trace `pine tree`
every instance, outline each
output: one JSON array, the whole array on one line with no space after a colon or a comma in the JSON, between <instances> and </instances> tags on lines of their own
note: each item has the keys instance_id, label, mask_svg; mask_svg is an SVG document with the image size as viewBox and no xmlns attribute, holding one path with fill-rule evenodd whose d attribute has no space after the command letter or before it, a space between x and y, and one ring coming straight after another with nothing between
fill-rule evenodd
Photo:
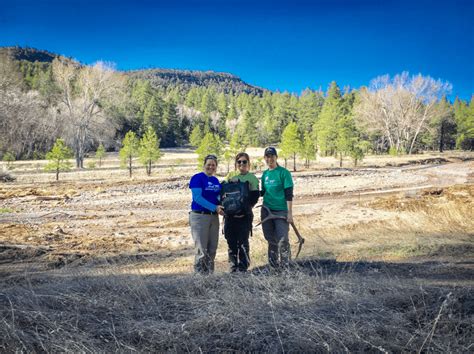
<instances>
[{"instance_id":1,"label":"pine tree","mask_svg":"<svg viewBox=\"0 0 474 354\"><path fill-rule=\"evenodd\" d=\"M297 126L295 122L291 122L284 130L282 134L282 139L280 147L281 152L280 152L282 156L287 158L292 157L293 159L293 171L296 171L296 154L301 152L302 146L301 140L299 136Z\"/></svg>"},{"instance_id":2,"label":"pine tree","mask_svg":"<svg viewBox=\"0 0 474 354\"><path fill-rule=\"evenodd\" d=\"M161 157L161 153L159 147L159 140L155 132L152 127L149 127L142 138L139 143L139 158L141 163L145 166L147 175L150 176L151 174L152 163L156 162Z\"/></svg>"},{"instance_id":3,"label":"pine tree","mask_svg":"<svg viewBox=\"0 0 474 354\"><path fill-rule=\"evenodd\" d=\"M67 160L73 157L73 153L71 149L66 145L63 139L58 138L55 143L51 151L46 154L46 159L50 161L44 166L45 171L54 171L56 174L56 181L60 180L59 179L59 173L64 171L68 171L72 168L72 163Z\"/></svg>"},{"instance_id":4,"label":"pine tree","mask_svg":"<svg viewBox=\"0 0 474 354\"><path fill-rule=\"evenodd\" d=\"M272 101L273 105L273 109L272 118L275 122L275 133L277 137L281 137L283 129L287 126L290 121L289 113L290 109L290 96L288 93L282 94L273 94L273 99Z\"/></svg>"},{"instance_id":5,"label":"pine tree","mask_svg":"<svg viewBox=\"0 0 474 354\"><path fill-rule=\"evenodd\" d=\"M12 162L14 162L16 158L15 159L15 155L10 151L6 151L8 152L5 152L2 158L2 162L3 161L7 163L7 169L12 169L13 167Z\"/></svg>"},{"instance_id":6,"label":"pine tree","mask_svg":"<svg viewBox=\"0 0 474 354\"><path fill-rule=\"evenodd\" d=\"M218 159L222 156L223 144L218 135L211 133L207 133L202 140L196 152L198 155L198 166L202 166L204 162L204 158L208 155L211 154L215 155Z\"/></svg>"},{"instance_id":7,"label":"pine tree","mask_svg":"<svg viewBox=\"0 0 474 354\"><path fill-rule=\"evenodd\" d=\"M343 155L350 154L355 147L358 141L358 137L357 132L354 121L352 115L348 114L340 117L336 124L336 130L337 137L336 139L335 150L339 155L340 165L338 166L342 167L343 159Z\"/></svg>"},{"instance_id":8,"label":"pine tree","mask_svg":"<svg viewBox=\"0 0 474 354\"><path fill-rule=\"evenodd\" d=\"M127 133L122 141L122 149L120 149L119 155L121 162L121 167L129 169L129 173L130 179L132 176L133 164L133 160L137 155L138 157L139 142L136 136L136 134L132 131L127 132Z\"/></svg>"},{"instance_id":9,"label":"pine tree","mask_svg":"<svg viewBox=\"0 0 474 354\"><path fill-rule=\"evenodd\" d=\"M456 146L457 148L473 150L474 146L474 96L473 94L469 105L464 101L457 98L454 104L454 111L457 127Z\"/></svg>"},{"instance_id":10,"label":"pine tree","mask_svg":"<svg viewBox=\"0 0 474 354\"><path fill-rule=\"evenodd\" d=\"M95 156L99 161L99 167L101 167L102 161L106 154L105 148L102 143L100 143L98 148L97 148Z\"/></svg>"},{"instance_id":11,"label":"pine tree","mask_svg":"<svg viewBox=\"0 0 474 354\"><path fill-rule=\"evenodd\" d=\"M149 103L149 102L153 96L153 90L149 81L141 80L135 80L133 84L131 92L131 96L132 102L136 105L139 112L143 114Z\"/></svg>"},{"instance_id":12,"label":"pine tree","mask_svg":"<svg viewBox=\"0 0 474 354\"><path fill-rule=\"evenodd\" d=\"M221 116L225 117L227 116L228 106L227 98L225 94L221 92L218 96L217 99L217 108Z\"/></svg>"},{"instance_id":13,"label":"pine tree","mask_svg":"<svg viewBox=\"0 0 474 354\"><path fill-rule=\"evenodd\" d=\"M301 151L301 156L305 161L305 167L309 169L310 163L310 161L315 159L316 157L316 148L311 133L307 130L304 135L304 138Z\"/></svg>"},{"instance_id":14,"label":"pine tree","mask_svg":"<svg viewBox=\"0 0 474 354\"><path fill-rule=\"evenodd\" d=\"M196 125L193 129L190 135L189 139L190 145L197 148L201 143L203 136L199 125Z\"/></svg>"},{"instance_id":15,"label":"pine tree","mask_svg":"<svg viewBox=\"0 0 474 354\"><path fill-rule=\"evenodd\" d=\"M229 144L226 148L224 152L224 160L227 164L227 173L229 173L230 168L230 164L233 160L236 155L240 152L245 152L246 148L246 146L242 139L240 138L238 134L233 134L231 140Z\"/></svg>"},{"instance_id":16,"label":"pine tree","mask_svg":"<svg viewBox=\"0 0 474 354\"><path fill-rule=\"evenodd\" d=\"M154 131L160 136L162 136L165 134L166 126L166 121L164 116L164 112L167 108L164 108L165 104L159 97L152 96L148 102L145 109L143 113L143 121L142 125L140 129L140 133L143 134L147 131L149 126L153 127Z\"/></svg>"},{"instance_id":17,"label":"pine tree","mask_svg":"<svg viewBox=\"0 0 474 354\"><path fill-rule=\"evenodd\" d=\"M163 116L163 120L166 125L166 130L163 135L162 142L162 146L169 147L173 147L179 145L181 142L181 137L180 124L179 119L176 112L176 105L172 102L167 102L165 108Z\"/></svg>"},{"instance_id":18,"label":"pine tree","mask_svg":"<svg viewBox=\"0 0 474 354\"><path fill-rule=\"evenodd\" d=\"M429 122L427 130L420 135L420 142L432 149L441 152L447 147L452 149L455 145L455 138L456 128L453 108L449 101L444 96L435 106L436 114L433 119Z\"/></svg>"},{"instance_id":19,"label":"pine tree","mask_svg":"<svg viewBox=\"0 0 474 354\"><path fill-rule=\"evenodd\" d=\"M318 118L318 116L322 108L324 102L324 98L321 92L314 92L308 89L302 92L302 94L299 100L298 111L298 127L301 132L308 132L312 131L312 129Z\"/></svg>"},{"instance_id":20,"label":"pine tree","mask_svg":"<svg viewBox=\"0 0 474 354\"><path fill-rule=\"evenodd\" d=\"M327 95L318 119L313 128L314 135L321 153L327 156L336 152L337 126L337 122L341 116L341 93L339 88L335 82L332 82L328 90Z\"/></svg>"}]
</instances>

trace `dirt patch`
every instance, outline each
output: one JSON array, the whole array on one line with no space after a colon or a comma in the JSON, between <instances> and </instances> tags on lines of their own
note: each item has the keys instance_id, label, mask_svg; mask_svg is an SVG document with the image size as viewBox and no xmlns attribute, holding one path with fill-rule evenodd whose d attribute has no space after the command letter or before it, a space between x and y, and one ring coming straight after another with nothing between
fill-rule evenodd
<instances>
[{"instance_id":1,"label":"dirt patch","mask_svg":"<svg viewBox=\"0 0 474 354\"><path fill-rule=\"evenodd\" d=\"M420 192L418 195L411 196L407 195L401 196L392 196L379 199L368 204L370 207L388 210L407 211L419 211L423 210L428 212L432 209L449 202L453 202L459 207L474 210L474 184L441 188L429 188Z\"/></svg>"}]
</instances>

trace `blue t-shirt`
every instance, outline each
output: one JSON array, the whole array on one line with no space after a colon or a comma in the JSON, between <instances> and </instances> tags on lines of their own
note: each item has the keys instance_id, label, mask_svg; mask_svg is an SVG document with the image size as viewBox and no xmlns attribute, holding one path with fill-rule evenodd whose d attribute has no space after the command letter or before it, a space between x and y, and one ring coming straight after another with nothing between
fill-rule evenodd
<instances>
[{"instance_id":1,"label":"blue t-shirt","mask_svg":"<svg viewBox=\"0 0 474 354\"><path fill-rule=\"evenodd\" d=\"M189 189L201 189L204 200L212 204L214 208L210 209L205 207L198 203L194 198L194 193L193 196L193 200L191 206L191 210L204 211L215 211L215 205L218 205L221 185L216 177L212 176L208 176L203 172L196 174L191 178L189 185Z\"/></svg>"}]
</instances>

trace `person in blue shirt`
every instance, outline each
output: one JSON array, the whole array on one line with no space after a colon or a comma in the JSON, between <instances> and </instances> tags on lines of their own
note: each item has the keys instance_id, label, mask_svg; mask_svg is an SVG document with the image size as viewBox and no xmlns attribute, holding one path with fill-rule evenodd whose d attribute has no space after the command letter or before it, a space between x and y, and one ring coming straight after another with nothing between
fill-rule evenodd
<instances>
[{"instance_id":1,"label":"person in blue shirt","mask_svg":"<svg viewBox=\"0 0 474 354\"><path fill-rule=\"evenodd\" d=\"M194 241L196 251L195 256L194 269L196 273L208 274L214 272L214 262L218 244L219 222L218 214L223 215L223 209L220 204L220 196L221 184L215 176L218 162L216 156L212 155L207 155L204 160L204 171L196 174L190 180L189 187L192 192L192 198L191 211L189 214L189 219L192 237Z\"/></svg>"}]
</instances>

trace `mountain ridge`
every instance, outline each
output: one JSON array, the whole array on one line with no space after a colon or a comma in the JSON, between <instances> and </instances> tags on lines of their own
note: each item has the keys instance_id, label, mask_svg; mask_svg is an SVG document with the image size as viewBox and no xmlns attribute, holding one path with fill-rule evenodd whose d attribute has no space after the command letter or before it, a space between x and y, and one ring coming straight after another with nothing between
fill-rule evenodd
<instances>
[{"instance_id":1,"label":"mountain ridge","mask_svg":"<svg viewBox=\"0 0 474 354\"><path fill-rule=\"evenodd\" d=\"M124 70L116 70L127 75L132 78L146 80L154 87L167 89L175 86L179 86L185 89L190 89L194 87L207 87L212 86L216 87L218 91L222 91L226 93L244 93L260 95L269 90L253 85L247 83L237 76L233 74L224 72L217 72L210 70L205 71L162 68L155 67L156 68ZM56 58L72 58L45 50L28 47L11 46L9 47L0 47L0 55L6 55L14 60L19 61L50 63Z\"/></svg>"}]
</instances>

